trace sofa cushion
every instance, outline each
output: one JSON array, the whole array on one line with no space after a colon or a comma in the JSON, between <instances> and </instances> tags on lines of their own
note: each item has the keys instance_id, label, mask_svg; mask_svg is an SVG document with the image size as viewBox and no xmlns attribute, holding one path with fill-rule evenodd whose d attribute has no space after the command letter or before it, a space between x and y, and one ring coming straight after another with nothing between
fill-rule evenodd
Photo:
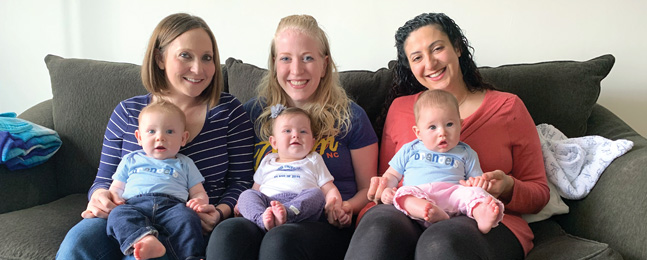
<instances>
[{"instance_id":1,"label":"sofa cushion","mask_svg":"<svg viewBox=\"0 0 647 260\"><path fill-rule=\"evenodd\" d=\"M60 199L50 203L22 210L15 211L8 213L0 214L0 234L4 234L0 238L0 259L53 259L68 230L81 220L80 214L85 208L87 204L87 199L85 194L75 194Z\"/></svg>"},{"instance_id":2,"label":"sofa cushion","mask_svg":"<svg viewBox=\"0 0 647 260\"><path fill-rule=\"evenodd\" d=\"M240 102L244 103L257 95L257 87L267 70L250 64L245 63L240 60L231 57L226 60L225 65L227 73L225 80L225 90L229 93L237 97Z\"/></svg>"},{"instance_id":3,"label":"sofa cushion","mask_svg":"<svg viewBox=\"0 0 647 260\"><path fill-rule=\"evenodd\" d=\"M554 220L547 220L529 224L535 236L533 241L534 247L529 253L526 258L527 260L560 259L623 259L621 255L607 244L594 241L575 236L565 233L559 225Z\"/></svg>"},{"instance_id":4,"label":"sofa cushion","mask_svg":"<svg viewBox=\"0 0 647 260\"><path fill-rule=\"evenodd\" d=\"M66 59L53 55L49 55L44 58L50 74L53 99L53 117L55 129L61 137L63 144L58 152L61 156L57 156L57 169L66 169L57 175L60 195L87 192L96 175L105 128L113 110L120 101L132 96L147 93L140 80L140 66L134 64L100 61L85 59Z\"/></svg>"},{"instance_id":5,"label":"sofa cushion","mask_svg":"<svg viewBox=\"0 0 647 260\"><path fill-rule=\"evenodd\" d=\"M528 109L536 125L543 123L552 124L568 137L577 137L582 136L586 133L587 121L600 93L600 82L610 71L616 59L611 55L604 55L584 62L570 61L554 61L529 64L523 64L505 65L493 68L487 67L479 68L484 78L498 89L516 94L521 98Z\"/></svg>"}]
</instances>

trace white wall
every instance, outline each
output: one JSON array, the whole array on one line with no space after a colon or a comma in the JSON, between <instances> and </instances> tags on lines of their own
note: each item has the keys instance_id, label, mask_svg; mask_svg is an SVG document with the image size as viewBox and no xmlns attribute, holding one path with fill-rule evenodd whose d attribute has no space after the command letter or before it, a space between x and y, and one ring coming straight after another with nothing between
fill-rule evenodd
<instances>
[{"instance_id":1,"label":"white wall","mask_svg":"<svg viewBox=\"0 0 647 260\"><path fill-rule=\"evenodd\" d=\"M444 12L454 19L462 28L475 49L475 58L479 66L496 66L513 63L528 63L552 60L587 60L609 52L617 58L611 74L602 82L602 91L599 102L620 116L642 135L647 137L647 122L644 118L647 106L643 103L647 98L647 54L644 50L647 34L643 28L647 23L647 1L622 0L611 2L602 0L538 1L509 1L503 0L481 1L377 0L369 1L329 0L324 1L282 0L219 1L121 0L102 1L64 0L0 1L0 112L22 112L31 106L51 97L49 77L43 58L50 53L69 58L73 57L126 62L141 64L147 40L154 27L163 17L175 12L188 12L202 17L209 23L217 38L223 63L228 56L266 68L269 42L280 18L287 15L306 13L314 16L329 35L333 57L341 70L362 69L374 70L386 66L387 62L395 57L393 34L405 21L422 12Z\"/></svg>"}]
</instances>

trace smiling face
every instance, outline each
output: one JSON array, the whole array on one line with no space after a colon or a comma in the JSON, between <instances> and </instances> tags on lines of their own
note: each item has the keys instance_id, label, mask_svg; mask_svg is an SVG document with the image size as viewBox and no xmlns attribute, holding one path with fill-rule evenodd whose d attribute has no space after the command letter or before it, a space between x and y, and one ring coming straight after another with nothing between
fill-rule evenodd
<instances>
[{"instance_id":1,"label":"smiling face","mask_svg":"<svg viewBox=\"0 0 647 260\"><path fill-rule=\"evenodd\" d=\"M154 109L147 111L142 111L139 121L139 128L135 132L138 143L146 153L147 156L161 160L166 159L175 158L180 148L185 145L188 138L188 131L185 131L185 127L184 123L179 116L170 111L166 111L159 109Z\"/></svg>"},{"instance_id":2,"label":"smiling face","mask_svg":"<svg viewBox=\"0 0 647 260\"><path fill-rule=\"evenodd\" d=\"M465 87L465 85L459 63L460 52L454 48L446 34L440 30L434 25L428 25L418 28L410 33L404 44L404 50L408 60L411 70L417 81L430 90L439 89L450 91L454 88Z\"/></svg>"},{"instance_id":3,"label":"smiling face","mask_svg":"<svg viewBox=\"0 0 647 260\"><path fill-rule=\"evenodd\" d=\"M215 73L216 67L213 58L213 47L211 39L205 30L200 28L196 28L185 32L176 38L168 45L163 49L156 59L157 64L161 70L164 70L170 93L167 95L179 97L189 97L194 98L199 96L210 84Z\"/></svg>"},{"instance_id":4,"label":"smiling face","mask_svg":"<svg viewBox=\"0 0 647 260\"><path fill-rule=\"evenodd\" d=\"M274 121L272 129L273 133L269 138L270 143L274 149L278 150L279 159L276 160L279 162L289 162L302 159L311 152L315 141L311 127L310 119L306 115L299 113L292 113L288 114L282 113Z\"/></svg>"},{"instance_id":5,"label":"smiling face","mask_svg":"<svg viewBox=\"0 0 647 260\"><path fill-rule=\"evenodd\" d=\"M418 118L415 126L413 126L413 130L417 137L419 139L423 142L425 147L430 150L443 153L449 151L457 145L460 139L461 121L457 108L447 105L423 105L420 106L418 113Z\"/></svg>"},{"instance_id":6,"label":"smiling face","mask_svg":"<svg viewBox=\"0 0 647 260\"><path fill-rule=\"evenodd\" d=\"M321 78L325 76L328 57L321 54L321 46L314 38L295 29L285 29L276 36L274 40L274 46L276 55L274 61L278 83L290 98L290 105L300 107L312 100L314 94L319 86Z\"/></svg>"}]
</instances>

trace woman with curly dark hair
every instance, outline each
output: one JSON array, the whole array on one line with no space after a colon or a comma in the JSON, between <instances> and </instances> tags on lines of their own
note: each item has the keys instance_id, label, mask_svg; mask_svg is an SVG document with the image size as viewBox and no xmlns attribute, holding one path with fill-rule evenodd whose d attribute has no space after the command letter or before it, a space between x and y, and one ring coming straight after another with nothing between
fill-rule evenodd
<instances>
[{"instance_id":1,"label":"woman with curly dark hair","mask_svg":"<svg viewBox=\"0 0 647 260\"><path fill-rule=\"evenodd\" d=\"M470 46L460 27L449 17L441 13L424 13L408 21L395 34L398 59L394 72L394 85L387 99L380 152L379 172L383 173L388 167L388 163L401 146L417 138L411 128L415 123L413 105L423 90L441 89L452 93L458 101L461 118L463 122L460 139L469 145L477 152L484 173L482 181L489 181L487 191L505 204L505 215L500 225L494 228L488 234L482 234L475 223L465 216L457 216L432 224L427 229L390 205L379 204L382 194L385 189L393 189L382 176L372 178L367 199L375 201L378 205L368 210L361 220L352 239L346 259L418 259L522 259L532 247L533 234L527 223L521 218L521 214L537 213L548 202L549 196L539 139L533 120L521 100L516 95L497 91L490 85L484 82L473 60Z\"/></svg>"}]
</instances>

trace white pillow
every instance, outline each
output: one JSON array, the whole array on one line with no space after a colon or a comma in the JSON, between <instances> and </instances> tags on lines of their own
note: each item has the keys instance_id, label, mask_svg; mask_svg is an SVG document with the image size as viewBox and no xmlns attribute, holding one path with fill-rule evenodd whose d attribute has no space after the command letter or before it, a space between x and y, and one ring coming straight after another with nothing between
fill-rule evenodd
<instances>
[{"instance_id":1,"label":"white pillow","mask_svg":"<svg viewBox=\"0 0 647 260\"><path fill-rule=\"evenodd\" d=\"M552 183L548 182L547 183L550 190L550 198L547 204L539 213L535 214L526 214L522 215L523 219L530 223L541 221L549 218L554 215L565 214L569 212L568 206L566 205L557 191L556 187Z\"/></svg>"}]
</instances>

